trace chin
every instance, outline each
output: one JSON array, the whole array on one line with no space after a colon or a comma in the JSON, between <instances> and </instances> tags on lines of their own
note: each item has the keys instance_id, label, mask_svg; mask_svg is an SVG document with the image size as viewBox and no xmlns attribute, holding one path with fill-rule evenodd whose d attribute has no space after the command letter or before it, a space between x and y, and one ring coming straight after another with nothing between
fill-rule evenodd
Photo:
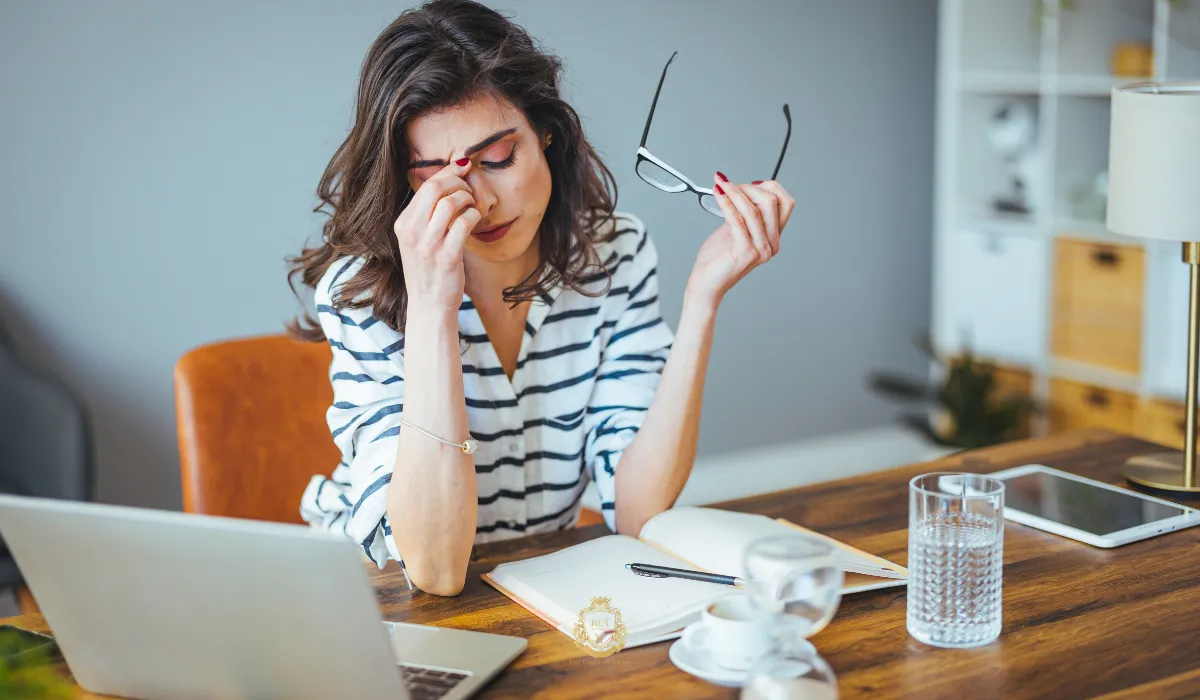
<instances>
[{"instance_id":1,"label":"chin","mask_svg":"<svg viewBox=\"0 0 1200 700\"><path fill-rule=\"evenodd\" d=\"M469 236L465 244L465 248L481 260L493 263L501 263L510 262L521 258L535 244L537 227L530 225L521 217L514 222L509 230L498 240L487 242L474 235Z\"/></svg>"}]
</instances>

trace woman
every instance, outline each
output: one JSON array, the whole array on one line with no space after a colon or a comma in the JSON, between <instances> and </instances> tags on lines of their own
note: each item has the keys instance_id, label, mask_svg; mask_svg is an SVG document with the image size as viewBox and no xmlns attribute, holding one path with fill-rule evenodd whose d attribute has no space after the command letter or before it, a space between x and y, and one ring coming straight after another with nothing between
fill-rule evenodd
<instances>
[{"instance_id":1,"label":"woman","mask_svg":"<svg viewBox=\"0 0 1200 700\"><path fill-rule=\"evenodd\" d=\"M725 293L749 271L775 255L794 201L778 183L733 184L718 172L713 180L725 221L703 244L690 276L675 343L659 312L655 248L639 219L614 212L615 182L584 135L577 113L559 97L560 61L540 51L523 30L484 6L465 0L437 0L400 16L374 42L362 67L355 124L323 175L318 194L331 213L320 245L294 258L292 273L314 288L320 327L294 325L293 331L311 340L326 338L333 349L331 376L335 397L327 419L343 458L330 479L315 476L303 497L301 511L308 523L351 536L378 565L400 559L411 582L429 593L454 596L462 590L473 543L572 527L587 480L595 480L609 528L635 536L650 517L672 506L688 478L696 449L702 391L717 309Z\"/></svg>"}]
</instances>

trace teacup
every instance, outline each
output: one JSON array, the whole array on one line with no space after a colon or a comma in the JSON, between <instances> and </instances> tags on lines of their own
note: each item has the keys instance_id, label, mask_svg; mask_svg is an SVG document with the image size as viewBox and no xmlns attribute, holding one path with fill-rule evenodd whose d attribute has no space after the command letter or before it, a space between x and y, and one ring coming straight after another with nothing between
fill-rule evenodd
<instances>
[{"instance_id":1,"label":"teacup","mask_svg":"<svg viewBox=\"0 0 1200 700\"><path fill-rule=\"evenodd\" d=\"M688 647L706 652L717 665L727 669L740 671L748 669L755 661L770 649L771 637L770 615L757 607L750 594L738 593L723 597L706 607L701 614L701 619L685 628L681 639Z\"/></svg>"}]
</instances>

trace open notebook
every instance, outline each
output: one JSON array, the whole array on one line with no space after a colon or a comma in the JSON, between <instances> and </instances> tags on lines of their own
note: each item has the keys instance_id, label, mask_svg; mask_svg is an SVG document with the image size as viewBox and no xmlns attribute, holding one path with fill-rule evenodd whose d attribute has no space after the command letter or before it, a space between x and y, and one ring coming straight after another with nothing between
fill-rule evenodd
<instances>
[{"instance_id":1,"label":"open notebook","mask_svg":"<svg viewBox=\"0 0 1200 700\"><path fill-rule=\"evenodd\" d=\"M579 613L596 596L610 597L612 605L620 611L626 627L626 648L678 637L684 627L698 619L703 608L715 599L736 590L731 586L674 578L648 578L631 573L624 564L636 562L746 577L741 558L751 542L761 537L801 531L821 537L834 544L840 566L846 573L843 594L907 584L907 569L779 518L699 507L677 507L654 516L644 526L638 539L627 535L608 535L535 558L502 564L483 576L485 581L563 633L571 637Z\"/></svg>"}]
</instances>

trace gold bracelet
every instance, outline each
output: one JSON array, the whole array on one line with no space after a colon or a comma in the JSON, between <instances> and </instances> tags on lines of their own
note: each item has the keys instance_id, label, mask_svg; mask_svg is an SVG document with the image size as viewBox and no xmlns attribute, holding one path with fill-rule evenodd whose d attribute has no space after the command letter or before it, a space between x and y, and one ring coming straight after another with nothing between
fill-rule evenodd
<instances>
[{"instance_id":1,"label":"gold bracelet","mask_svg":"<svg viewBox=\"0 0 1200 700\"><path fill-rule=\"evenodd\" d=\"M456 442L443 439L417 426L410 423L402 418L399 419L401 423L437 441L447 445L460 448L462 452L469 455L474 453L477 449L479 442L472 438L467 439L465 442Z\"/></svg>"}]
</instances>

